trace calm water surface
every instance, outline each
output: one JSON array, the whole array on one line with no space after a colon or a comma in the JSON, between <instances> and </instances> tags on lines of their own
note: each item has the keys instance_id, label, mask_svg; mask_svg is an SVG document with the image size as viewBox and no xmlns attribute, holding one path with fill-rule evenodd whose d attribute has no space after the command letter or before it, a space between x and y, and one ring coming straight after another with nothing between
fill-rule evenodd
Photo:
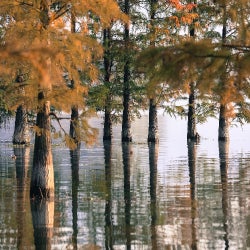
<instances>
[{"instance_id":1,"label":"calm water surface","mask_svg":"<svg viewBox=\"0 0 250 250\"><path fill-rule=\"evenodd\" d=\"M227 144L217 142L217 121L212 120L198 128L202 137L199 144L186 143L186 121L175 119L160 115L160 143L158 147L146 144L147 134L147 115L133 123L133 144L122 144L120 140L121 135L120 126L114 127L114 139L112 144L103 144L101 130L98 144L91 148L82 145L78 152L71 152L61 145L54 143L53 150L55 177L55 201L49 202L31 203L29 197L29 186L33 147L15 148L11 145L12 128L0 132L0 249L203 249L250 249L250 125L231 129L231 141ZM102 119L94 119L91 124L101 128ZM16 160L11 159L12 153L17 156Z\"/></svg>"}]
</instances>

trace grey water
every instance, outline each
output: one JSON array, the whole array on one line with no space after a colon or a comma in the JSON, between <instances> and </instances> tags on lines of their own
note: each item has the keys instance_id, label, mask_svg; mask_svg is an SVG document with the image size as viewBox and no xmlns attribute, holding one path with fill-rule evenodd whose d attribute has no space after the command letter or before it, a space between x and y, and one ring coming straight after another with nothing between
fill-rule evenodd
<instances>
[{"instance_id":1,"label":"grey water","mask_svg":"<svg viewBox=\"0 0 250 250\"><path fill-rule=\"evenodd\" d=\"M144 113L141 119L137 119L132 123L133 142L129 144L122 144L120 139L121 135L121 125L115 126L113 130L114 138L111 144L102 142L102 118L93 118L91 124L99 129L97 144L91 147L82 144L78 152L72 152L62 144L53 141L53 154L55 178L55 200L49 202L31 203L29 197L29 188L33 151L33 147L12 147L11 140L13 129L13 123L6 129L0 129L0 249L203 249L250 249L250 125L230 128L230 143L217 143L217 120L211 119L205 124L197 126L202 139L198 144L186 142L186 121L159 114L160 142L158 146L147 144L147 131L148 117ZM12 154L16 154L16 159L12 159Z\"/></svg>"}]
</instances>

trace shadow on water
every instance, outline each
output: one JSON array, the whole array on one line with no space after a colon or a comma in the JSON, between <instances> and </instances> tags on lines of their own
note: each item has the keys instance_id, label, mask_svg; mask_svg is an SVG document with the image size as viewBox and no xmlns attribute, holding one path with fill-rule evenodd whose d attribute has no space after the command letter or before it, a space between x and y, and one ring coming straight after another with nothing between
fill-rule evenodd
<instances>
[{"instance_id":1,"label":"shadow on water","mask_svg":"<svg viewBox=\"0 0 250 250\"><path fill-rule=\"evenodd\" d=\"M123 142L122 145L122 157L123 161L124 179L124 193L125 213L125 226L126 244L126 248L127 250L131 249L131 224L130 226L131 220L131 195L130 191L131 187L130 175L131 167L131 161L130 157L132 153L132 150L131 143L127 142Z\"/></svg>"},{"instance_id":2,"label":"shadow on water","mask_svg":"<svg viewBox=\"0 0 250 250\"><path fill-rule=\"evenodd\" d=\"M112 166L111 162L112 152L112 145L110 141L104 141L104 151L105 169L105 173L106 193L105 214L105 249L113 249L113 238L112 209L112 193L111 189L112 187L111 183L112 177Z\"/></svg>"},{"instance_id":3,"label":"shadow on water","mask_svg":"<svg viewBox=\"0 0 250 250\"><path fill-rule=\"evenodd\" d=\"M16 158L15 162L16 172L17 191L16 204L16 208L17 234L17 249L24 249L29 247L32 242L33 237L31 232L32 232L29 228L30 223L29 210L29 203L27 202L29 199L29 191L28 170L29 166L30 148L21 146L19 147L14 147L14 154Z\"/></svg>"},{"instance_id":4,"label":"shadow on water","mask_svg":"<svg viewBox=\"0 0 250 250\"><path fill-rule=\"evenodd\" d=\"M151 222L151 241L152 249L158 249L157 242L157 232L156 228L157 224L157 166L158 156L159 144L157 143L150 143L148 144L149 150L149 157L150 177L150 202Z\"/></svg>"},{"instance_id":5,"label":"shadow on water","mask_svg":"<svg viewBox=\"0 0 250 250\"><path fill-rule=\"evenodd\" d=\"M227 141L219 141L219 152L220 166L221 176L222 196L222 205L223 217L224 239L225 245L225 249L229 249L229 241L228 236L229 232L228 223L228 210L229 206L228 201L229 203L228 196L228 166L229 146L229 142Z\"/></svg>"},{"instance_id":6,"label":"shadow on water","mask_svg":"<svg viewBox=\"0 0 250 250\"><path fill-rule=\"evenodd\" d=\"M192 235L191 242L191 249L194 250L198 249L197 246L197 237L196 226L195 222L197 217L197 207L196 188L196 168L197 148L198 144L196 142L192 141L188 141L187 143L188 147L188 160L189 174L190 190L191 210L191 237Z\"/></svg>"},{"instance_id":7,"label":"shadow on water","mask_svg":"<svg viewBox=\"0 0 250 250\"><path fill-rule=\"evenodd\" d=\"M70 150L71 171L72 173L72 228L73 226L72 239L73 249L78 249L78 244L77 240L78 232L78 199L79 179L79 170L80 150L80 144L78 144L77 148L74 150Z\"/></svg>"}]
</instances>

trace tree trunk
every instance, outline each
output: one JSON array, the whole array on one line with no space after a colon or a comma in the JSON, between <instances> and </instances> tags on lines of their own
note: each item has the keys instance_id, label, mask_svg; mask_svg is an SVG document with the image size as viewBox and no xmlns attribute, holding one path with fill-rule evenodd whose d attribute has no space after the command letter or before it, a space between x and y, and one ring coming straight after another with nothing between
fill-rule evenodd
<instances>
[{"instance_id":1,"label":"tree trunk","mask_svg":"<svg viewBox=\"0 0 250 250\"><path fill-rule=\"evenodd\" d=\"M71 138L73 138L76 144L80 143L80 135L79 120L79 116L78 107L77 105L73 105L71 108L71 112L70 129L70 134Z\"/></svg>"},{"instance_id":2,"label":"tree trunk","mask_svg":"<svg viewBox=\"0 0 250 250\"><path fill-rule=\"evenodd\" d=\"M111 140L112 138L112 128L111 109L111 99L110 86L111 66L112 62L111 61L110 49L111 43L111 31L109 27L108 29L104 29L103 36L103 42L105 50L104 55L104 68L105 72L104 79L104 83L109 90L105 101L105 108L104 125L103 136L103 140Z\"/></svg>"},{"instance_id":3,"label":"tree trunk","mask_svg":"<svg viewBox=\"0 0 250 250\"><path fill-rule=\"evenodd\" d=\"M229 122L227 116L227 106L223 104L220 104L219 122L218 136L218 140L221 141L225 141L229 140Z\"/></svg>"},{"instance_id":4,"label":"tree trunk","mask_svg":"<svg viewBox=\"0 0 250 250\"><path fill-rule=\"evenodd\" d=\"M13 141L12 139L13 144L21 145L22 144L28 144L30 143L30 139L28 121L27 114L26 110L23 105L20 105L17 109L16 113L15 124L14 132L13 137Z\"/></svg>"},{"instance_id":5,"label":"tree trunk","mask_svg":"<svg viewBox=\"0 0 250 250\"><path fill-rule=\"evenodd\" d=\"M157 106L155 102L155 99L150 99L149 110L149 119L148 136L148 142L152 142L157 143L159 142L158 127L157 107Z\"/></svg>"},{"instance_id":6,"label":"tree trunk","mask_svg":"<svg viewBox=\"0 0 250 250\"><path fill-rule=\"evenodd\" d=\"M191 82L190 87L189 101L188 112L188 120L187 135L187 139L190 140L197 141L199 138L199 136L196 130L196 126L195 109L195 97L194 84L192 83Z\"/></svg>"},{"instance_id":7,"label":"tree trunk","mask_svg":"<svg viewBox=\"0 0 250 250\"><path fill-rule=\"evenodd\" d=\"M131 127L130 106L130 77L131 79L130 72L130 68L129 47L130 36L129 33L129 25L125 24L124 36L125 50L125 55L124 74L124 78L123 99L123 110L122 131L122 141L125 142L131 142L132 140L131 131ZM124 13L128 15L129 15L129 0L125 0L124 9Z\"/></svg>"},{"instance_id":8,"label":"tree trunk","mask_svg":"<svg viewBox=\"0 0 250 250\"><path fill-rule=\"evenodd\" d=\"M195 86L194 82L192 82L189 84L190 88L189 98L188 115L187 134L187 139L193 141L198 141L199 139L199 135L196 130L196 122L195 111L196 113L195 106ZM189 34L191 38L195 38L195 26L193 22L190 26ZM195 1L190 1L190 3L196 4L196 1L194 0Z\"/></svg>"},{"instance_id":9,"label":"tree trunk","mask_svg":"<svg viewBox=\"0 0 250 250\"><path fill-rule=\"evenodd\" d=\"M30 194L31 198L36 198L43 199L54 198L54 175L52 154L51 143L51 133L50 128L51 130L50 117L50 102L45 100L43 91L38 94L39 109L38 111L36 125L37 129L35 137L34 153L33 162L31 181Z\"/></svg>"},{"instance_id":10,"label":"tree trunk","mask_svg":"<svg viewBox=\"0 0 250 250\"><path fill-rule=\"evenodd\" d=\"M111 112L109 108L107 107L109 106L105 106L105 111L104 122L103 139L104 140L109 140L109 142L112 138L112 127Z\"/></svg>"},{"instance_id":11,"label":"tree trunk","mask_svg":"<svg viewBox=\"0 0 250 250\"><path fill-rule=\"evenodd\" d=\"M149 101L149 118L148 137L148 142L152 142L157 143L159 142L158 127L157 111L157 107L155 98L150 98ZM155 24L156 12L157 8L157 4L158 0L151 0L150 3L150 24L151 28L150 32L153 33L153 37L155 37L155 31L156 33ZM150 44L151 47L155 47L155 40L153 39L151 39Z\"/></svg>"}]
</instances>

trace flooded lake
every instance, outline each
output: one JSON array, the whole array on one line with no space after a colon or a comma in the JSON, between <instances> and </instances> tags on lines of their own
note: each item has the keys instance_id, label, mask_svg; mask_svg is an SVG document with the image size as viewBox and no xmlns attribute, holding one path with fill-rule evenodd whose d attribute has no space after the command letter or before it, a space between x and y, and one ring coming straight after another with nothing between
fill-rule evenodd
<instances>
[{"instance_id":1,"label":"flooded lake","mask_svg":"<svg viewBox=\"0 0 250 250\"><path fill-rule=\"evenodd\" d=\"M141 119L133 122L133 144L121 144L121 125L113 128L114 138L112 144L102 143L102 119L94 118L92 124L100 129L98 144L93 147L87 147L83 144L78 152L72 152L62 145L53 143L53 153L55 180L55 201L30 203L29 195L30 175L33 153L33 146L23 148L13 147L11 143L12 127L0 130L0 249L203 249L250 249L250 124L243 127L232 127L230 131L231 138L229 143L217 143L217 121L212 119L207 123L197 127L201 137L199 144L186 143L186 121L159 115L160 144L156 146L147 144L147 135L148 117L144 114ZM16 159L10 158L15 153Z\"/></svg>"}]
</instances>

